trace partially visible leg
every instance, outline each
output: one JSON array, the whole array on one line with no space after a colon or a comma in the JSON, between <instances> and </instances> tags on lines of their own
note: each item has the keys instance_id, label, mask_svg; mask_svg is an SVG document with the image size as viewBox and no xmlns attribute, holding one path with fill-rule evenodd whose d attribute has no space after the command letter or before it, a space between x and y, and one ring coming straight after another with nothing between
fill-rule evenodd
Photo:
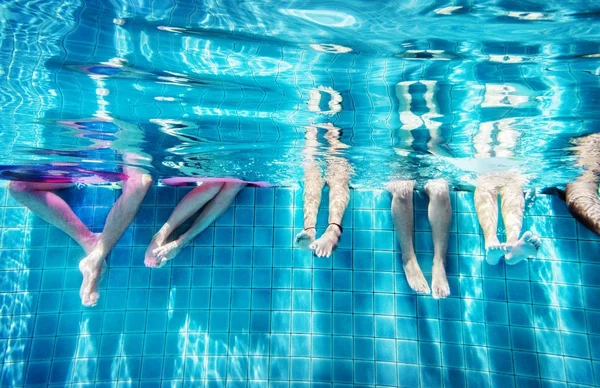
<instances>
[{"instance_id":1,"label":"partially visible leg","mask_svg":"<svg viewBox=\"0 0 600 388\"><path fill-rule=\"evenodd\" d=\"M82 303L87 306L94 306L97 302L99 296L97 287L99 282L104 262L109 253L133 220L140 207L143 200L152 182L151 177L132 167L125 167L125 173L130 177L123 182L122 193L109 212L104 228L99 238L96 246L85 258L80 261L79 268L83 275L83 280L80 292Z\"/></svg>"},{"instance_id":2,"label":"partially visible leg","mask_svg":"<svg viewBox=\"0 0 600 388\"><path fill-rule=\"evenodd\" d=\"M593 181L587 181L579 180L566 185L566 203L572 215L580 222L590 230L599 235L600 235L600 199L597 191L598 187L598 183Z\"/></svg>"},{"instance_id":3,"label":"partially visible leg","mask_svg":"<svg viewBox=\"0 0 600 388\"><path fill-rule=\"evenodd\" d=\"M227 210L237 195L246 185L245 183L225 183L219 193L206 204L190 228L175 240L167 244L160 246L153 251L153 253L159 261L160 265L164 265L167 261L173 259L181 250L192 242L195 237L203 231Z\"/></svg>"},{"instance_id":4,"label":"partially visible leg","mask_svg":"<svg viewBox=\"0 0 600 388\"><path fill-rule=\"evenodd\" d=\"M296 242L298 246L304 249L309 249L310 245L315 241L316 233L316 225L318 210L320 205L323 186L324 182L322 178L320 169L316 162L313 160L305 164L304 173L303 211L304 215L303 225L305 229L296 235Z\"/></svg>"},{"instance_id":5,"label":"partially visible leg","mask_svg":"<svg viewBox=\"0 0 600 388\"><path fill-rule=\"evenodd\" d=\"M391 210L394 223L402 253L403 268L409 285L414 291L420 294L430 294L430 289L417 261L413 243L413 197L414 181L392 181L386 185L387 190L391 192L392 198Z\"/></svg>"},{"instance_id":6,"label":"partially visible leg","mask_svg":"<svg viewBox=\"0 0 600 388\"><path fill-rule=\"evenodd\" d=\"M501 193L502 203L501 201L503 219L506 229L507 238L505 260L507 264L513 265L531 256L536 256L541 243L538 237L528 231L519 239L523 222L524 200L523 191L521 185L510 185L502 188Z\"/></svg>"},{"instance_id":7,"label":"partially visible leg","mask_svg":"<svg viewBox=\"0 0 600 388\"><path fill-rule=\"evenodd\" d=\"M83 248L86 253L90 253L97 243L98 236L90 231L74 213L70 206L60 197L51 191L67 188L73 186L72 184L55 184L13 181L8 184L8 189L11 195L19 202L28 208L34 213L47 222L62 230L71 237Z\"/></svg>"},{"instance_id":8,"label":"partially visible leg","mask_svg":"<svg viewBox=\"0 0 600 388\"><path fill-rule=\"evenodd\" d=\"M326 179L329 186L329 211L328 226L324 234L317 240L313 242L310 246L318 257L329 257L337 245L342 232L341 225L344 213L349 201L349 183L350 167L346 159L332 156L328 158L327 174Z\"/></svg>"},{"instance_id":9,"label":"partially visible leg","mask_svg":"<svg viewBox=\"0 0 600 388\"><path fill-rule=\"evenodd\" d=\"M482 186L477 186L474 195L474 199L477 217L480 225L483 231L486 251L486 261L492 265L496 265L505 252L504 247L499 241L497 235L498 211L497 196L497 192L486 188Z\"/></svg>"},{"instance_id":10,"label":"partially visible leg","mask_svg":"<svg viewBox=\"0 0 600 388\"><path fill-rule=\"evenodd\" d=\"M441 179L428 182L425 187L425 191L429 197L428 216L432 231L432 236L434 248L434 255L432 273L432 296L437 299L447 297L450 292L445 270L451 220L451 208L448 183Z\"/></svg>"},{"instance_id":11,"label":"partially visible leg","mask_svg":"<svg viewBox=\"0 0 600 388\"><path fill-rule=\"evenodd\" d=\"M500 190L501 198L501 207L503 219L505 225L507 238L506 243L509 247L513 245L518 241L522 229L524 205L524 198L522 186L516 185L514 186L505 186Z\"/></svg>"},{"instance_id":12,"label":"partially visible leg","mask_svg":"<svg viewBox=\"0 0 600 388\"><path fill-rule=\"evenodd\" d=\"M216 196L223 187L224 184L219 182L213 182L209 183L203 183L188 193L184 197L177 205L167 221L154 236L146 251L144 263L149 267L156 267L160 264L160 260L152 253L155 249L165 244L170 235L184 222L200 210L205 204Z\"/></svg>"}]
</instances>

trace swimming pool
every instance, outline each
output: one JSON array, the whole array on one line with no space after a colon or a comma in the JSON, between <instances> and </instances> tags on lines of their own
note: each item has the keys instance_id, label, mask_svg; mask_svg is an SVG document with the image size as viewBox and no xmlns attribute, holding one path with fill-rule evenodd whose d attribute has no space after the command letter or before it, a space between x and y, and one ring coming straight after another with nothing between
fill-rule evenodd
<instances>
[{"instance_id":1,"label":"swimming pool","mask_svg":"<svg viewBox=\"0 0 600 388\"><path fill-rule=\"evenodd\" d=\"M12 1L0 4L0 91L4 178L19 179L40 175L39 164L56 180L64 173L118 182L125 163L145 170L154 177L229 177L268 182L276 187L242 189L231 207L164 268L144 267L144 254L150 240L191 187L151 186L134 220L110 254L101 282L98 306L81 307L79 261L85 254L75 241L40 219L0 188L1 299L0 344L1 386L252 386L293 387L400 386L405 387L470 386L600 386L600 336L597 275L600 239L570 216L564 201L544 188L562 188L582 173L572 139L598 132L598 12L579 2L409 2L219 1ZM451 218L447 263L450 297L439 300L412 292L405 280L385 182L395 179L416 179L414 240L416 253L429 282L434 250L423 183L441 177L450 182ZM514 265L489 265L471 191L481 174L517 173L526 188L524 228L539 234L542 244L537 257ZM321 169L331 160L344 159L352 171L350 201L340 226L343 236L332 258L318 258L294 245L294 237L304 226L302 203L304 162L313 156ZM100 232L118 192L108 185L86 185L65 190L62 195L92 232ZM328 197L324 194L316 224L319 234L327 227Z\"/></svg>"}]
</instances>

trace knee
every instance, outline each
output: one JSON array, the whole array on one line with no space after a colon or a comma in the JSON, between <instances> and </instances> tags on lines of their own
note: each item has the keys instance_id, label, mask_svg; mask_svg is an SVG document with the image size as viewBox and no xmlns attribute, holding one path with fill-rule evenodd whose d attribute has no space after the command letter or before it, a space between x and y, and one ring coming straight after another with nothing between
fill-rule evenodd
<instances>
[{"instance_id":1,"label":"knee","mask_svg":"<svg viewBox=\"0 0 600 388\"><path fill-rule=\"evenodd\" d=\"M214 196L217 194L224 188L225 184L222 182L202 182L199 186L193 189L193 191L200 193L200 192L204 192L209 194L210 195Z\"/></svg>"},{"instance_id":2,"label":"knee","mask_svg":"<svg viewBox=\"0 0 600 388\"><path fill-rule=\"evenodd\" d=\"M151 186L153 182L152 177L148 174L136 174L130 176L124 183L129 189L138 192L146 192Z\"/></svg>"},{"instance_id":3,"label":"knee","mask_svg":"<svg viewBox=\"0 0 600 388\"><path fill-rule=\"evenodd\" d=\"M28 183L27 182L19 181L10 181L8 185L8 190L11 195L15 197L17 197L23 193L31 191L31 189Z\"/></svg>"},{"instance_id":4,"label":"knee","mask_svg":"<svg viewBox=\"0 0 600 388\"><path fill-rule=\"evenodd\" d=\"M448 183L444 180L438 179L440 180L429 181L425 186L425 190L431 200L449 200L449 188Z\"/></svg>"},{"instance_id":5,"label":"knee","mask_svg":"<svg viewBox=\"0 0 600 388\"><path fill-rule=\"evenodd\" d=\"M386 189L392 194L394 199L397 199L403 201L408 201L412 200L412 198L415 182L411 180L412 181L392 181L387 184Z\"/></svg>"},{"instance_id":6,"label":"knee","mask_svg":"<svg viewBox=\"0 0 600 388\"><path fill-rule=\"evenodd\" d=\"M221 191L228 194L229 196L233 195L234 196L238 194L247 184L245 183L227 183L222 187Z\"/></svg>"}]
</instances>

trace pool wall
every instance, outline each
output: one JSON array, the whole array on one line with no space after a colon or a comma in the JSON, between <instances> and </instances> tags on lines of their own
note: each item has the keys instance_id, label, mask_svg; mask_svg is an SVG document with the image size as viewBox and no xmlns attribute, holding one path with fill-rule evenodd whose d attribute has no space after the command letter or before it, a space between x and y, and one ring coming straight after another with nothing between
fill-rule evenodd
<instances>
[{"instance_id":1,"label":"pool wall","mask_svg":"<svg viewBox=\"0 0 600 388\"><path fill-rule=\"evenodd\" d=\"M78 292L81 280L77 265L84 253L70 238L32 214L9 197L4 189L0 191L1 255L0 295L2 308L0 327L1 386L143 386L314 387L375 386L431 387L444 386L540 386L555 387L600 385L600 266L600 240L571 217L562 201L555 197L542 195L528 202L524 228L539 232L543 243L538 259L512 266L485 264L483 240L474 212L472 193L452 193L452 225L447 269L452 296L440 302L429 296L416 296L406 285L390 213L390 195L383 191L354 190L343 222L344 232L339 248L331 259L312 258L309 253L293 248L293 238L302 226L301 190L285 189L244 189L232 207L164 269L144 268L143 257L148 242L189 188L152 188L134 222L112 252L102 281L99 306L82 309ZM104 188L69 189L63 193L86 224L99 231L118 192ZM419 193L415 197L415 245L421 265L429 281L433 252L427 216L427 198ZM322 233L327 223L327 197L325 193L317 230Z\"/></svg>"}]
</instances>

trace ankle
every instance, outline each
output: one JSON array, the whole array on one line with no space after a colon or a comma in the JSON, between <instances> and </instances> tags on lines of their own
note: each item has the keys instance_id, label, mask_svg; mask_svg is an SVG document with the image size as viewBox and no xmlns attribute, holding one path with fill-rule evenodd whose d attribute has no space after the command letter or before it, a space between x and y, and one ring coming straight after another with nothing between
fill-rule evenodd
<instances>
[{"instance_id":1,"label":"ankle","mask_svg":"<svg viewBox=\"0 0 600 388\"><path fill-rule=\"evenodd\" d=\"M410 252L412 253L402 254L402 259L403 265L404 265L412 261L416 261L416 255L414 252Z\"/></svg>"},{"instance_id":2,"label":"ankle","mask_svg":"<svg viewBox=\"0 0 600 388\"><path fill-rule=\"evenodd\" d=\"M326 230L326 233L331 233L337 236L339 236L342 234L343 230L340 224L336 223L329 223L329 224Z\"/></svg>"},{"instance_id":3,"label":"ankle","mask_svg":"<svg viewBox=\"0 0 600 388\"><path fill-rule=\"evenodd\" d=\"M497 236L493 235L495 236L485 236L484 239L485 244L485 248L488 249L492 246L496 246L500 245L500 242Z\"/></svg>"},{"instance_id":4,"label":"ankle","mask_svg":"<svg viewBox=\"0 0 600 388\"><path fill-rule=\"evenodd\" d=\"M184 234L180 236L180 237L173 241L178 246L186 246L190 244L193 239L189 237L185 234Z\"/></svg>"}]
</instances>

